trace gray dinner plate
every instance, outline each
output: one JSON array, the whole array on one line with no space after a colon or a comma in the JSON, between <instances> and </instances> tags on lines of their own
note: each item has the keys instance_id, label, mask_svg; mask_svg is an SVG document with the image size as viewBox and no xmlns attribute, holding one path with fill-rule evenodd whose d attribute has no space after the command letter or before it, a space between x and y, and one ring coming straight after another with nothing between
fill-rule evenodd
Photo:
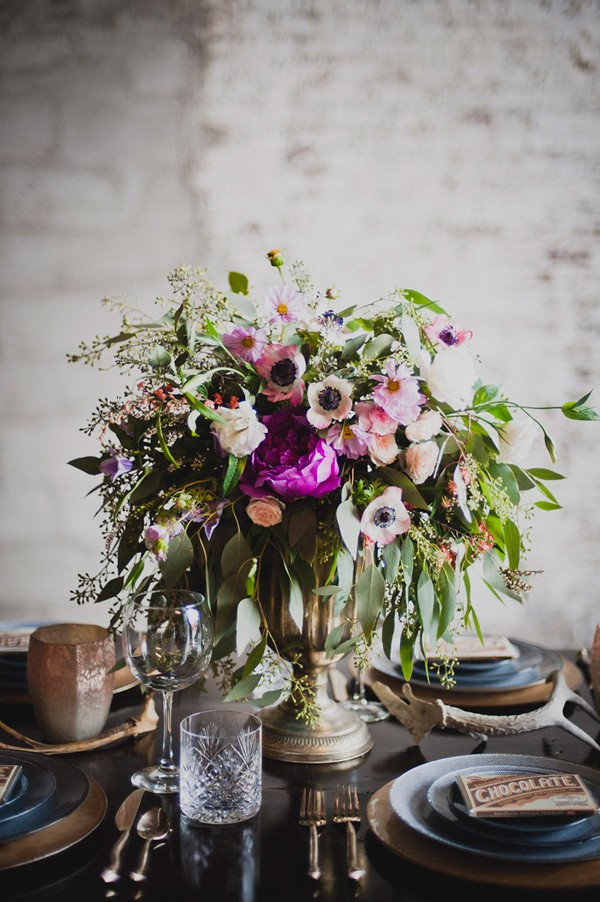
<instances>
[{"instance_id":1,"label":"gray dinner plate","mask_svg":"<svg viewBox=\"0 0 600 902\"><path fill-rule=\"evenodd\" d=\"M0 764L20 764L23 769L22 775L6 803L0 807L0 839L11 836L15 821L29 815L49 800L56 788L56 780L52 767L43 755L38 755L38 760L25 760L20 754L17 760L10 752L0 752Z\"/></svg>"},{"instance_id":2,"label":"gray dinner plate","mask_svg":"<svg viewBox=\"0 0 600 902\"><path fill-rule=\"evenodd\" d=\"M600 833L600 814L568 817L558 815L484 818L470 816L455 782L458 774L514 773L514 767L482 766L475 763L444 775L433 782L427 793L429 804L449 824L470 833L484 834L494 840L511 843L532 843L542 845L554 845L580 841ZM519 766L518 773L549 773L548 769ZM590 789L597 802L600 797L600 788L589 785Z\"/></svg>"},{"instance_id":3,"label":"gray dinner plate","mask_svg":"<svg viewBox=\"0 0 600 902\"><path fill-rule=\"evenodd\" d=\"M479 674L471 673L467 676L455 675L456 683L450 688L443 687L434 672L430 671L430 681L419 671L413 671L410 681L411 685L428 689L441 688L445 691L486 694L520 688L527 688L544 683L553 671L562 670L563 664L560 654L548 649L517 640L510 639L520 652L516 671L512 671L495 678L484 673ZM394 652L391 658L387 658L381 651L372 655L371 664L376 670L398 679L403 679L401 665Z\"/></svg>"},{"instance_id":4,"label":"gray dinner plate","mask_svg":"<svg viewBox=\"0 0 600 902\"><path fill-rule=\"evenodd\" d=\"M428 800L428 792L433 782L445 775L454 774L465 768L473 771L480 767L533 768L558 773L578 773L595 792L600 792L600 770L563 760L527 755L484 754L452 757L426 763L409 770L394 781L390 791L390 803L393 810L403 823L420 834L447 846L480 856L502 860L526 863L551 863L580 861L600 858L600 832L579 841L553 845L527 843L520 844L505 842L499 835L492 838L475 831L467 831L446 820L433 810Z\"/></svg>"}]
</instances>

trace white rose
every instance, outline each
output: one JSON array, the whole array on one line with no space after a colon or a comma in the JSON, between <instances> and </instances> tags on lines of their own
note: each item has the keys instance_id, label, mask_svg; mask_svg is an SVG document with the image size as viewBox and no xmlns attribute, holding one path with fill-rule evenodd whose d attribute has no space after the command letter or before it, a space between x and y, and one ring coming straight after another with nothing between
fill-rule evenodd
<instances>
[{"instance_id":1,"label":"white rose","mask_svg":"<svg viewBox=\"0 0 600 902\"><path fill-rule=\"evenodd\" d=\"M405 432L407 439L412 442L426 441L430 439L440 431L442 426L442 419L439 413L433 410L424 410L417 419L406 427Z\"/></svg>"},{"instance_id":2,"label":"white rose","mask_svg":"<svg viewBox=\"0 0 600 902\"><path fill-rule=\"evenodd\" d=\"M427 376L427 385L432 395L440 402L449 404L455 410L463 409L471 401L476 377L474 362L468 351L462 347L452 347L438 351L432 363Z\"/></svg>"},{"instance_id":3,"label":"white rose","mask_svg":"<svg viewBox=\"0 0 600 902\"><path fill-rule=\"evenodd\" d=\"M439 450L437 444L432 441L422 443L412 444L406 451L404 457L404 469L415 484L421 484L434 472L438 457Z\"/></svg>"},{"instance_id":4,"label":"white rose","mask_svg":"<svg viewBox=\"0 0 600 902\"><path fill-rule=\"evenodd\" d=\"M499 431L500 437L500 450L496 460L505 463L524 464L527 458L537 432L533 421L525 416L508 421Z\"/></svg>"},{"instance_id":5,"label":"white rose","mask_svg":"<svg viewBox=\"0 0 600 902\"><path fill-rule=\"evenodd\" d=\"M218 407L218 413L226 422L214 421L211 428L224 452L241 458L249 454L257 448L267 432L267 428L259 422L255 410L248 401L241 401L237 408Z\"/></svg>"}]
</instances>

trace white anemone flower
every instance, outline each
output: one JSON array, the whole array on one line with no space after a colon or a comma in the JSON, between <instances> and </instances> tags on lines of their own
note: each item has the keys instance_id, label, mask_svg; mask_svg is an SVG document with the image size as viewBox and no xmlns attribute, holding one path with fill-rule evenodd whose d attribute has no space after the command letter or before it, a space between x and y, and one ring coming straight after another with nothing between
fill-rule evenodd
<instances>
[{"instance_id":1,"label":"white anemone flower","mask_svg":"<svg viewBox=\"0 0 600 902\"><path fill-rule=\"evenodd\" d=\"M431 393L439 402L446 403L456 410L464 409L472 400L474 384L476 380L476 375L473 358L463 346L446 348L438 352L430 366L426 378L427 385Z\"/></svg>"},{"instance_id":2,"label":"white anemone flower","mask_svg":"<svg viewBox=\"0 0 600 902\"><path fill-rule=\"evenodd\" d=\"M402 489L395 486L389 486L384 492L369 504L364 511L360 523L360 529L367 541L384 545L392 541L396 536L407 532L411 525L410 516L402 500Z\"/></svg>"},{"instance_id":3,"label":"white anemone flower","mask_svg":"<svg viewBox=\"0 0 600 902\"><path fill-rule=\"evenodd\" d=\"M347 380L334 376L328 376L323 381L310 384L307 390L307 399L310 407L306 415L309 422L317 429L326 429L334 419L340 421L347 418L352 408L352 384Z\"/></svg>"}]
</instances>

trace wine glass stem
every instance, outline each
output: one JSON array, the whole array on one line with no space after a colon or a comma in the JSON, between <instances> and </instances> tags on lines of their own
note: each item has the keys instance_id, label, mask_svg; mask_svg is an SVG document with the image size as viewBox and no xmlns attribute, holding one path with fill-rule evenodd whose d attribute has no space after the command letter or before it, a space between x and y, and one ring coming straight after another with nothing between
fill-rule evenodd
<instances>
[{"instance_id":1,"label":"wine glass stem","mask_svg":"<svg viewBox=\"0 0 600 902\"><path fill-rule=\"evenodd\" d=\"M164 770L174 770L175 768L173 757L172 734L172 721L173 691L162 691L163 707L163 732L162 755L160 762L160 767Z\"/></svg>"},{"instance_id":2,"label":"wine glass stem","mask_svg":"<svg viewBox=\"0 0 600 902\"><path fill-rule=\"evenodd\" d=\"M353 699L355 701L363 701L365 696L364 681L363 672L362 668L358 668L357 675L357 679L354 692Z\"/></svg>"}]
</instances>

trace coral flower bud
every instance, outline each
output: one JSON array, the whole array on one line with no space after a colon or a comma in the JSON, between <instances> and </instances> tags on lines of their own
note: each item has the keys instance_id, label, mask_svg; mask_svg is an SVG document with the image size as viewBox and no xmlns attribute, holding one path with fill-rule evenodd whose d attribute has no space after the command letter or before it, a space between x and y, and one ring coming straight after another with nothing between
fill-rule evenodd
<instances>
[{"instance_id":1,"label":"coral flower bud","mask_svg":"<svg viewBox=\"0 0 600 902\"><path fill-rule=\"evenodd\" d=\"M280 268L284 265L284 259L279 248L277 248L267 252L267 257L273 267Z\"/></svg>"}]
</instances>

